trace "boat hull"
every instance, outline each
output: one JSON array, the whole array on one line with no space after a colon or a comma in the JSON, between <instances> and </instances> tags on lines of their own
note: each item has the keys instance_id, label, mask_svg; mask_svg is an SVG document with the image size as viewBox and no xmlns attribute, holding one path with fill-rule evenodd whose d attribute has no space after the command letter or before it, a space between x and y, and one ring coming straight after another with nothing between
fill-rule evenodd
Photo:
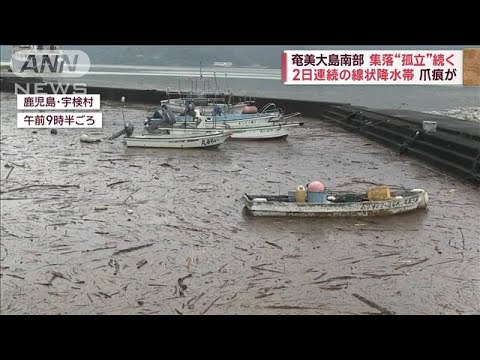
<instances>
[{"instance_id":1,"label":"boat hull","mask_svg":"<svg viewBox=\"0 0 480 360\"><path fill-rule=\"evenodd\" d=\"M290 123L292 124L273 125L261 127L239 128L235 128L231 129L233 134L232 135L232 139L245 140L261 140L285 138L289 135L289 128L294 127L301 126L301 123Z\"/></svg>"},{"instance_id":2,"label":"boat hull","mask_svg":"<svg viewBox=\"0 0 480 360\"><path fill-rule=\"evenodd\" d=\"M228 114L216 116L203 116L203 120L205 124L205 127L213 127L216 125L227 125L231 128L240 128L254 126L264 126L274 124L278 124L287 123L284 120L283 115L279 113L268 113L264 114ZM189 116L185 117L181 116L176 116L177 126L196 124L196 120Z\"/></svg>"},{"instance_id":3,"label":"boat hull","mask_svg":"<svg viewBox=\"0 0 480 360\"><path fill-rule=\"evenodd\" d=\"M159 148L214 148L221 145L231 136L231 132L208 132L210 133L191 134L187 135L175 134L143 135L127 137L125 139L127 147Z\"/></svg>"},{"instance_id":4,"label":"boat hull","mask_svg":"<svg viewBox=\"0 0 480 360\"><path fill-rule=\"evenodd\" d=\"M199 109L202 115L209 115L214 113L216 107L221 109L224 113L231 114L241 114L244 109L246 105L245 103L230 105L223 104L219 104L197 105L196 104L196 108ZM169 101L167 100L161 101L162 105L166 105L169 110L177 114L184 114L186 105L184 100L178 100L174 99Z\"/></svg>"},{"instance_id":5,"label":"boat hull","mask_svg":"<svg viewBox=\"0 0 480 360\"><path fill-rule=\"evenodd\" d=\"M422 190L401 199L394 199L383 201L373 201L355 202L316 204L289 202L268 201L264 198L259 197L255 197L245 194L243 199L246 207L253 216L276 216L309 217L366 217L389 216L409 212L418 209L426 207L428 202L428 194Z\"/></svg>"},{"instance_id":6,"label":"boat hull","mask_svg":"<svg viewBox=\"0 0 480 360\"><path fill-rule=\"evenodd\" d=\"M227 125L231 128L240 128L254 126L262 126L269 125L282 122L282 115L277 113L270 114L258 114L247 116L243 114L234 115L233 113L228 116L207 117L205 121L208 124L223 124Z\"/></svg>"},{"instance_id":7,"label":"boat hull","mask_svg":"<svg viewBox=\"0 0 480 360\"><path fill-rule=\"evenodd\" d=\"M194 130L208 132L223 130L223 131L230 130L232 134L230 138L241 140L261 140L285 138L289 135L289 128L294 127L302 126L304 123L284 123L276 124L272 123L258 126L233 127L222 125L215 125L202 123L200 127L194 128ZM180 132L184 130L174 129L170 130L173 134L176 132Z\"/></svg>"}]
</instances>

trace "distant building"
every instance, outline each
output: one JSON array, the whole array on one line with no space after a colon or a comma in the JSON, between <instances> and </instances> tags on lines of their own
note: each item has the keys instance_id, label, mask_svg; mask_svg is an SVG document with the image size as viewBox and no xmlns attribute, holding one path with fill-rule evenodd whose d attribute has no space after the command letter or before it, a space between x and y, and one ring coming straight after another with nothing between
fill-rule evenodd
<instances>
[{"instance_id":1,"label":"distant building","mask_svg":"<svg viewBox=\"0 0 480 360\"><path fill-rule=\"evenodd\" d=\"M232 62L215 62L214 61L213 66L226 67L231 67L233 65Z\"/></svg>"},{"instance_id":2,"label":"distant building","mask_svg":"<svg viewBox=\"0 0 480 360\"><path fill-rule=\"evenodd\" d=\"M12 47L12 53L23 50L62 50L64 46L60 45L15 45L13 46Z\"/></svg>"},{"instance_id":3,"label":"distant building","mask_svg":"<svg viewBox=\"0 0 480 360\"><path fill-rule=\"evenodd\" d=\"M63 50L63 46L61 45L13 45L12 48L12 55L19 51L31 50L35 51L40 50L46 51L44 50Z\"/></svg>"}]
</instances>

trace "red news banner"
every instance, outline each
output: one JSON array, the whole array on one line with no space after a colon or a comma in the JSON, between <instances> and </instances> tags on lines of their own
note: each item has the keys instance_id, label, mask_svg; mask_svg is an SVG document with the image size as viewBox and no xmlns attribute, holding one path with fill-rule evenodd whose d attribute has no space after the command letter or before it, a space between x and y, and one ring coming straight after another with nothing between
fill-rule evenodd
<instances>
[{"instance_id":1,"label":"red news banner","mask_svg":"<svg viewBox=\"0 0 480 360\"><path fill-rule=\"evenodd\" d=\"M382 85L386 84L403 85L463 85L462 67L463 63L463 52L455 50L346 50L285 50L282 56L282 81L287 85Z\"/></svg>"}]
</instances>

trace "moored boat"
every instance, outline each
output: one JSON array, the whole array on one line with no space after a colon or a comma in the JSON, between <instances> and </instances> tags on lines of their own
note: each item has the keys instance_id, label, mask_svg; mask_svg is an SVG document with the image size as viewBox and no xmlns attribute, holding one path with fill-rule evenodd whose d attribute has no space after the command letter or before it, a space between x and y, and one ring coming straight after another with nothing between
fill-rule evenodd
<instances>
[{"instance_id":1,"label":"moored boat","mask_svg":"<svg viewBox=\"0 0 480 360\"><path fill-rule=\"evenodd\" d=\"M284 195L256 195L244 194L243 199L247 210L254 216L285 216L308 217L358 217L385 216L403 213L427 207L429 198L427 192L422 189L417 189L388 192L388 196L381 199L376 199L371 197L369 192L362 194L339 194L321 197L318 201L308 201L308 199L299 199L297 195L298 189L294 196Z\"/></svg>"},{"instance_id":2,"label":"moored boat","mask_svg":"<svg viewBox=\"0 0 480 360\"><path fill-rule=\"evenodd\" d=\"M156 134L145 134L125 137L125 140L127 147L175 148L214 148L219 146L225 142L231 135L231 131L212 131L208 132L202 131L178 130L171 133L169 128L162 133Z\"/></svg>"},{"instance_id":3,"label":"moored boat","mask_svg":"<svg viewBox=\"0 0 480 360\"><path fill-rule=\"evenodd\" d=\"M216 119L212 122L210 117L202 116L197 114L196 120L196 124L188 123L179 123L172 125L171 132L173 133L180 128L211 132L212 131L221 131L230 130L232 133L232 139L255 140L271 139L286 138L289 134L289 129L293 127L303 126L304 122L295 122L277 121L271 122L266 120L257 122L255 119L250 122L237 122L217 123ZM146 121L146 129L150 131L158 132L158 130L153 130L154 128L153 124Z\"/></svg>"},{"instance_id":4,"label":"moored boat","mask_svg":"<svg viewBox=\"0 0 480 360\"><path fill-rule=\"evenodd\" d=\"M249 114L233 114L211 115L200 115L199 113L193 116L177 116L175 117L177 124L181 124L194 125L198 122L199 116L203 116L206 124L217 125L227 125L232 128L235 127L240 127L268 125L275 123L287 122L285 121L293 116L285 115L285 116L279 113ZM155 117L150 118L155 122Z\"/></svg>"},{"instance_id":5,"label":"moored boat","mask_svg":"<svg viewBox=\"0 0 480 360\"><path fill-rule=\"evenodd\" d=\"M197 129L204 129L209 130L213 129L222 130L230 129L232 132L232 139L247 140L258 140L273 139L286 138L289 134L289 128L303 126L304 122L277 123L255 126L234 127L230 127L227 125L217 125L214 127L210 127L203 122L201 122L197 127Z\"/></svg>"},{"instance_id":6,"label":"moored boat","mask_svg":"<svg viewBox=\"0 0 480 360\"><path fill-rule=\"evenodd\" d=\"M285 124L281 124L258 127L241 128L237 129L232 129L232 139L245 140L258 140L275 139L286 138L289 134L289 128L303 126L303 123L287 123Z\"/></svg>"},{"instance_id":7,"label":"moored boat","mask_svg":"<svg viewBox=\"0 0 480 360\"><path fill-rule=\"evenodd\" d=\"M259 113L237 114L215 114L203 115L199 109L193 109L190 114L179 115L164 105L154 111L153 115L147 118L143 125L154 126L166 124L168 125L179 124L185 127L195 127L198 123L200 118L203 117L206 124L222 124L227 125L231 128L237 127L258 126L285 123L290 119L302 115L299 112L284 114L281 109L276 108L273 103L273 109L269 107L269 111L264 111Z\"/></svg>"},{"instance_id":8,"label":"moored boat","mask_svg":"<svg viewBox=\"0 0 480 360\"><path fill-rule=\"evenodd\" d=\"M172 128L176 121L174 114L162 107L159 121L154 123L148 121L143 125L146 132L140 135L133 135L134 129L134 125L126 121L124 115L122 106L122 115L124 122L124 128L108 138L111 140L115 139L124 134L127 147L160 148L214 148L220 146L232 135L232 131L228 129L222 130L212 129L208 131L203 130ZM125 103L125 97L121 97L121 102Z\"/></svg>"},{"instance_id":9,"label":"moored boat","mask_svg":"<svg viewBox=\"0 0 480 360\"><path fill-rule=\"evenodd\" d=\"M234 104L228 104L223 98L209 98L196 96L198 97L186 98L180 98L164 100L161 101L161 106L165 105L170 110L177 114L182 115L186 114L194 108L199 109L201 113L206 115L216 113L214 112L227 114L230 113L241 114L242 112L248 104L243 102Z\"/></svg>"}]
</instances>

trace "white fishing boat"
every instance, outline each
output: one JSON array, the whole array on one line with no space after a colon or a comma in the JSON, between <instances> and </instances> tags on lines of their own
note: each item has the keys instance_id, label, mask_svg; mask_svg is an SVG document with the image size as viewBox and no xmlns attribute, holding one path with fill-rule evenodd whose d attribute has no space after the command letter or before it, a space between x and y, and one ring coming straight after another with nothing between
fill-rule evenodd
<instances>
[{"instance_id":1,"label":"white fishing boat","mask_svg":"<svg viewBox=\"0 0 480 360\"><path fill-rule=\"evenodd\" d=\"M300 202L288 195L253 195L245 194L243 197L246 209L254 216L283 216L306 217L363 217L395 215L427 207L429 197L427 192L422 189L415 189L393 192L391 198L377 201L369 201L365 194L360 194L348 197L338 195L328 196L335 201L311 202L306 201Z\"/></svg>"},{"instance_id":2,"label":"white fishing boat","mask_svg":"<svg viewBox=\"0 0 480 360\"><path fill-rule=\"evenodd\" d=\"M229 125L217 124L209 124L202 120L201 120L195 129L204 129L208 131L213 129L222 130L232 130L232 139L247 140L260 140L286 138L289 134L289 128L303 126L304 122L292 122L274 123L262 125L249 125L241 127L230 127Z\"/></svg>"},{"instance_id":3,"label":"white fishing boat","mask_svg":"<svg viewBox=\"0 0 480 360\"><path fill-rule=\"evenodd\" d=\"M294 127L302 126L304 122L288 122L287 120L293 117L300 115L300 113L294 113L283 116L281 113L270 113L251 115L239 115L235 118L234 114L202 116L197 108L194 111L194 116L187 117L185 115L182 122L182 117L177 116L171 111L164 107L155 111L154 116L147 118L143 125L146 132L155 134L163 131L162 128L168 127L172 133L177 129L191 129L207 131L216 130L231 130L233 139L246 139L253 140L283 138L287 137L289 128Z\"/></svg>"},{"instance_id":4,"label":"white fishing boat","mask_svg":"<svg viewBox=\"0 0 480 360\"><path fill-rule=\"evenodd\" d=\"M217 92L213 92L211 85L209 80L202 77L200 68L200 78L195 79L191 78L185 80L191 82L191 89L182 91L179 79L179 84L178 91L167 89L166 94L166 99L161 101L161 105L165 106L176 114L182 115L187 114L195 109L199 109L201 113L206 115L216 113L237 113L235 114L258 112L258 109L250 102L243 101L235 102L235 96L231 91L223 92L218 91L218 83L217 86Z\"/></svg>"},{"instance_id":5,"label":"white fishing boat","mask_svg":"<svg viewBox=\"0 0 480 360\"><path fill-rule=\"evenodd\" d=\"M161 148L214 148L219 146L225 142L232 134L231 131L193 131L189 129L178 130L165 129L163 133L153 134L145 134L134 136L133 135L125 137L126 147Z\"/></svg>"},{"instance_id":6,"label":"white fishing boat","mask_svg":"<svg viewBox=\"0 0 480 360\"><path fill-rule=\"evenodd\" d=\"M182 126L195 127L199 121L200 115L204 118L205 123L213 126L215 124L227 125L231 128L253 126L262 126L279 123L285 123L288 119L298 115L283 115L279 113L270 113L250 115L242 114L207 115L201 115L199 111L195 109L196 115L192 116L181 116L175 115L175 120L176 124L181 124ZM162 122L164 117L162 112L156 111L152 117L147 118L147 121L156 122Z\"/></svg>"},{"instance_id":7,"label":"white fishing boat","mask_svg":"<svg viewBox=\"0 0 480 360\"><path fill-rule=\"evenodd\" d=\"M241 114L250 104L243 102L233 104L229 104L224 98L210 98L199 95L194 97L188 97L162 100L160 105L165 105L170 110L177 114L184 115L191 108L195 108L200 110L202 114L212 114L216 111L226 114Z\"/></svg>"},{"instance_id":8,"label":"white fishing boat","mask_svg":"<svg viewBox=\"0 0 480 360\"><path fill-rule=\"evenodd\" d=\"M289 128L303 126L303 122L272 121L255 119L250 122L240 121L217 122L215 117L200 116L198 110L194 110L197 112L196 123L187 122L181 123L173 123L171 129L172 134L179 129L194 129L200 131L223 131L230 130L232 133L232 139L255 140L286 138L289 134ZM154 123L145 122L145 129L150 132L160 132ZM167 117L164 114L163 118Z\"/></svg>"},{"instance_id":9,"label":"white fishing boat","mask_svg":"<svg viewBox=\"0 0 480 360\"><path fill-rule=\"evenodd\" d=\"M188 129L172 128L172 125L175 124L175 115L165 109L160 123L145 125L144 129L147 132L140 135L133 135L134 129L134 125L126 121L124 116L123 105L122 108L122 115L125 127L108 138L111 140L115 139L122 135L125 135L125 142L128 147L159 148L214 148L223 144L232 134L231 130L219 130L213 129L209 131L193 129ZM120 102L125 103L125 97L122 97Z\"/></svg>"},{"instance_id":10,"label":"white fishing boat","mask_svg":"<svg viewBox=\"0 0 480 360\"><path fill-rule=\"evenodd\" d=\"M265 106L260 112L251 114L231 114L209 115L205 115L205 122L208 123L228 125L229 128L245 128L249 127L275 125L287 123L289 119L300 116L302 114L298 112L288 114L284 114L282 109L277 108L275 104L271 103ZM192 121L197 120L200 115L195 109L196 117Z\"/></svg>"},{"instance_id":11,"label":"white fishing boat","mask_svg":"<svg viewBox=\"0 0 480 360\"><path fill-rule=\"evenodd\" d=\"M274 124L284 123L291 118L300 115L299 113L285 115L275 112L270 113L254 114L252 115L248 114L235 114L209 115L203 116L204 121L206 126L225 125L232 129L235 128L242 128L258 126L266 126ZM201 115L197 113L196 117L191 117L187 118L177 117L176 119L181 123L194 124L198 124Z\"/></svg>"},{"instance_id":12,"label":"white fishing boat","mask_svg":"<svg viewBox=\"0 0 480 360\"><path fill-rule=\"evenodd\" d=\"M165 108L161 108L155 111L152 117L148 117L144 122L144 128L146 132L153 133L158 132L157 129L165 127L188 129L234 129L252 127L266 126L276 124L285 124L286 122L283 117L275 114L265 114L262 116L250 116L240 115L233 119L229 116L202 116L197 108L195 111L195 115L186 117L177 116L171 111ZM286 119L291 118L288 115Z\"/></svg>"},{"instance_id":13,"label":"white fishing boat","mask_svg":"<svg viewBox=\"0 0 480 360\"><path fill-rule=\"evenodd\" d=\"M267 126L254 127L240 128L235 128L231 129L233 133L232 135L232 139L245 140L260 140L275 139L286 138L289 134L289 128L303 126L303 122L291 122L293 123L278 124L274 124Z\"/></svg>"}]
</instances>

